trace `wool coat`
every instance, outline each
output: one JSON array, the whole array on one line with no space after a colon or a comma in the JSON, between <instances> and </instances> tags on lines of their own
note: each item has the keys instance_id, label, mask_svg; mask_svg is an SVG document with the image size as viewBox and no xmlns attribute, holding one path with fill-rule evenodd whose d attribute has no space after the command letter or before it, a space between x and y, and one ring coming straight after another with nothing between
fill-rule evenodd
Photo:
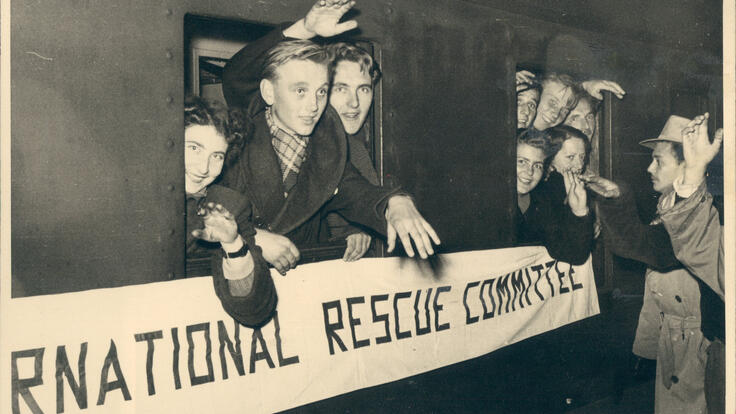
<instances>
[{"instance_id":1,"label":"wool coat","mask_svg":"<svg viewBox=\"0 0 736 414\"><path fill-rule=\"evenodd\" d=\"M245 145L236 163L224 170L222 184L245 194L251 203L255 226L286 236L301 248L325 242L330 238L325 216L331 212L337 213L348 220L368 227L384 235L387 227L384 214L390 197L399 193L398 189L386 189L372 185L348 162L347 137L338 115L328 106L310 136L305 160L301 166L296 184L285 197L278 157L272 146L272 139L265 117L266 104L260 96L259 86L265 53L284 38L282 28L278 27L261 38L247 45L228 62L223 73L223 92L229 106L244 108L248 121Z\"/></svg>"},{"instance_id":2,"label":"wool coat","mask_svg":"<svg viewBox=\"0 0 736 414\"><path fill-rule=\"evenodd\" d=\"M588 258L592 249L593 239L593 218L591 212L583 217L575 216L568 205L564 203L566 193L562 177L559 173L553 172L547 181L539 184L535 189L530 192L530 204L527 210L523 213L517 208L516 217L517 244L522 245L540 244L546 247L550 256L554 259L575 265L582 265Z\"/></svg>"}]
</instances>

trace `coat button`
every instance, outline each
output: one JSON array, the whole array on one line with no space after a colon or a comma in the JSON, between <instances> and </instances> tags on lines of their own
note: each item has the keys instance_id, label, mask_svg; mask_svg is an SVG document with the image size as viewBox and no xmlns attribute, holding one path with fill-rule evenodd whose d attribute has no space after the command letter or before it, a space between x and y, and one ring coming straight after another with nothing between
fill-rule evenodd
<instances>
[{"instance_id":1,"label":"coat button","mask_svg":"<svg viewBox=\"0 0 736 414\"><path fill-rule=\"evenodd\" d=\"M675 299L677 302L682 302L682 298L678 295L677 296L676 294Z\"/></svg>"},{"instance_id":2,"label":"coat button","mask_svg":"<svg viewBox=\"0 0 736 414\"><path fill-rule=\"evenodd\" d=\"M671 380L673 384L677 384L679 382L679 378L675 375L674 374L671 378Z\"/></svg>"}]
</instances>

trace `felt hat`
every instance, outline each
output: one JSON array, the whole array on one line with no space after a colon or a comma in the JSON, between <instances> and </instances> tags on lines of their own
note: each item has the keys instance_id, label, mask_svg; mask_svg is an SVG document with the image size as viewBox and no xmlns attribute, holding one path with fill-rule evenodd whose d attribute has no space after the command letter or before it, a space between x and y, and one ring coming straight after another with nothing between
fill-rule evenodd
<instances>
[{"instance_id":1,"label":"felt hat","mask_svg":"<svg viewBox=\"0 0 736 414\"><path fill-rule=\"evenodd\" d=\"M654 149L658 142L667 142L682 143L682 136L681 131L688 125L691 120L677 115L671 115L668 119L662 131L658 137L644 140L638 143L641 145L649 148Z\"/></svg>"}]
</instances>

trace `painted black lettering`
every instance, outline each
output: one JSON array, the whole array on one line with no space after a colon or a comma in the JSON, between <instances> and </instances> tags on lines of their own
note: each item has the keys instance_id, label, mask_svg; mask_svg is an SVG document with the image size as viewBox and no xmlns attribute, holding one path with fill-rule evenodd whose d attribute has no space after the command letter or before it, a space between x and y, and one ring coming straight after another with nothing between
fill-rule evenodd
<instances>
[{"instance_id":1,"label":"painted black lettering","mask_svg":"<svg viewBox=\"0 0 736 414\"><path fill-rule=\"evenodd\" d=\"M520 306L520 308L524 308L523 298L523 294L526 289L525 281L523 274L523 269L520 269L516 272L512 272L510 277L513 290L512 310L515 310L515 304L517 301L516 299L518 298L518 302Z\"/></svg>"},{"instance_id":2,"label":"painted black lettering","mask_svg":"<svg viewBox=\"0 0 736 414\"><path fill-rule=\"evenodd\" d=\"M299 363L299 359L298 355L284 358L283 354L282 341L280 334L280 325L278 317L278 312L275 310L273 320L275 331L275 335L277 351L278 363L279 361L279 367L281 367L293 364Z\"/></svg>"},{"instance_id":3,"label":"painted black lettering","mask_svg":"<svg viewBox=\"0 0 736 414\"><path fill-rule=\"evenodd\" d=\"M528 267L524 269L526 278L525 294L524 296L527 302L527 306L532 304L529 298L529 291L532 285L531 277L529 272L529 268Z\"/></svg>"},{"instance_id":4,"label":"painted black lettering","mask_svg":"<svg viewBox=\"0 0 736 414\"><path fill-rule=\"evenodd\" d=\"M545 276L550 287L550 296L553 297L555 296L554 287L551 281L550 275L549 274L550 270L552 267L556 262L557 261L550 261L544 264L546 268L545 272Z\"/></svg>"},{"instance_id":5,"label":"painted black lettering","mask_svg":"<svg viewBox=\"0 0 736 414\"><path fill-rule=\"evenodd\" d=\"M147 341L147 347L146 371L148 390L148 395L155 395L155 387L153 375L153 367L154 345L153 340L163 338L162 331L159 331L137 334L134 337L137 342Z\"/></svg>"},{"instance_id":6,"label":"painted black lettering","mask_svg":"<svg viewBox=\"0 0 736 414\"><path fill-rule=\"evenodd\" d=\"M484 281L481 286L480 295L479 295L482 303L483 309L483 319L485 320L493 317L496 310L496 304L495 299L493 293L493 282L497 279L488 279ZM488 294L488 298L490 299L491 305L490 312L486 305L486 300L485 302L483 294L485 286L488 286L487 290Z\"/></svg>"},{"instance_id":7,"label":"painted black lettering","mask_svg":"<svg viewBox=\"0 0 736 414\"><path fill-rule=\"evenodd\" d=\"M105 404L106 394L111 391L116 389L120 389L123 396L124 400L129 401L131 398L125 379L122 372L118 358L115 344L113 340L111 340L109 350L104 362L101 372L101 376L100 389L97 402L97 406ZM111 366L115 372L116 380L108 383L108 374Z\"/></svg>"},{"instance_id":8,"label":"painted black lettering","mask_svg":"<svg viewBox=\"0 0 736 414\"><path fill-rule=\"evenodd\" d=\"M508 286L508 281L510 277L510 273L497 278L496 289L495 288L498 298L497 315L500 315L504 302L506 305L505 313L509 313L509 304L511 300L511 294L510 290Z\"/></svg>"},{"instance_id":9,"label":"painted black lettering","mask_svg":"<svg viewBox=\"0 0 736 414\"><path fill-rule=\"evenodd\" d=\"M569 270L569 278L571 282L573 291L576 290L584 288L582 283L575 283L573 276L575 273L574 268L571 264Z\"/></svg>"},{"instance_id":10,"label":"painted black lettering","mask_svg":"<svg viewBox=\"0 0 736 414\"><path fill-rule=\"evenodd\" d=\"M478 322L479 320L479 316L471 316L471 312L467 302L467 298L469 290L479 285L481 283L478 281L474 282L471 282L466 285L463 296L463 303L466 313L466 325ZM483 305L485 311L485 304L481 294L481 300Z\"/></svg>"},{"instance_id":11,"label":"painted black lettering","mask_svg":"<svg viewBox=\"0 0 736 414\"><path fill-rule=\"evenodd\" d=\"M353 318L352 306L355 304L360 304L365 303L364 297L353 297L351 298L347 298L346 303L347 301L348 316L351 333L354 349L355 349L367 346L371 343L369 339L364 339L360 340L356 338L355 327L361 324L360 318Z\"/></svg>"},{"instance_id":12,"label":"painted black lettering","mask_svg":"<svg viewBox=\"0 0 736 414\"><path fill-rule=\"evenodd\" d=\"M87 348L88 343L85 342L80 345L80 351L78 359L78 364L79 382L77 383L69 363L66 351L63 345L57 347L56 360L56 377L57 413L64 413L64 389L63 385L65 376L74 397L78 407L81 409L86 409L88 404L87 399L86 374L86 367L85 369Z\"/></svg>"},{"instance_id":13,"label":"painted black lettering","mask_svg":"<svg viewBox=\"0 0 736 414\"><path fill-rule=\"evenodd\" d=\"M275 368L275 366L271 356L268 350L260 328L258 328L253 330L251 346L250 371L248 372L253 373L255 372L255 365L258 360L265 360L270 368ZM263 351L259 352L257 350L257 341L259 344Z\"/></svg>"},{"instance_id":14,"label":"painted black lettering","mask_svg":"<svg viewBox=\"0 0 736 414\"><path fill-rule=\"evenodd\" d=\"M329 348L330 355L334 354L333 340L335 341L342 352L348 351L345 344L336 332L337 330L341 330L344 328L342 320L342 313L339 299L334 301L323 303L323 311L325 330ZM333 308L337 310L337 317L338 321L334 323L330 323L329 318L329 309Z\"/></svg>"},{"instance_id":15,"label":"painted black lettering","mask_svg":"<svg viewBox=\"0 0 736 414\"><path fill-rule=\"evenodd\" d=\"M385 331L386 335L375 339L376 344L379 344L391 342L391 339L389 323L389 317L388 313L379 315L377 314L375 304L380 301L388 301L388 294L383 294L381 295L375 295L371 296L371 301L372 317L374 323L383 322L385 326Z\"/></svg>"},{"instance_id":16,"label":"painted black lettering","mask_svg":"<svg viewBox=\"0 0 736 414\"><path fill-rule=\"evenodd\" d=\"M399 292L394 295L394 299L393 303L395 324L395 332L397 340L411 337L411 331L400 331L400 321L398 307L398 301L401 299L408 298L411 296L411 292Z\"/></svg>"},{"instance_id":17,"label":"painted black lettering","mask_svg":"<svg viewBox=\"0 0 736 414\"><path fill-rule=\"evenodd\" d=\"M542 276L542 271L545 267L542 265L535 265L531 267L532 271L533 271L537 273L537 277L534 283L535 292L541 301L544 301L544 297L541 293L538 287L539 280L541 280Z\"/></svg>"},{"instance_id":18,"label":"painted black lettering","mask_svg":"<svg viewBox=\"0 0 736 414\"><path fill-rule=\"evenodd\" d=\"M561 294L570 292L570 290L568 287L564 286L564 278L566 273L563 271L561 272L559 268L559 262L555 262L555 271L557 272L560 285L559 289L559 293Z\"/></svg>"},{"instance_id":19,"label":"painted black lettering","mask_svg":"<svg viewBox=\"0 0 736 414\"><path fill-rule=\"evenodd\" d=\"M240 324L233 320L234 330L234 345L229 336L227 330L222 320L218 320L217 324L218 326L219 354L223 380L228 379L228 372L225 351L226 346L235 367L239 376L245 375L243 357L239 332L240 334Z\"/></svg>"},{"instance_id":20,"label":"painted black lettering","mask_svg":"<svg viewBox=\"0 0 736 414\"><path fill-rule=\"evenodd\" d=\"M451 286L441 286L437 288L433 303L435 324L435 331L437 332L451 328L449 323L439 324L439 312L443 309L443 305L438 303L439 297L442 292L447 292L451 291Z\"/></svg>"},{"instance_id":21,"label":"painted black lettering","mask_svg":"<svg viewBox=\"0 0 736 414\"><path fill-rule=\"evenodd\" d=\"M190 380L190 384L193 386L199 385L210 382L214 382L214 372L211 354L211 349L210 326L209 322L192 325L186 326L186 331L188 347L188 368ZM206 343L205 356L207 370L206 374L197 376L195 372L194 361L194 356L195 346L192 333L202 331Z\"/></svg>"},{"instance_id":22,"label":"painted black lettering","mask_svg":"<svg viewBox=\"0 0 736 414\"><path fill-rule=\"evenodd\" d=\"M174 327L171 330L173 346L172 356L173 360L172 366L175 389L180 389L181 385L179 367L179 355L180 347L178 337L178 328Z\"/></svg>"},{"instance_id":23,"label":"painted black lettering","mask_svg":"<svg viewBox=\"0 0 736 414\"><path fill-rule=\"evenodd\" d=\"M29 388L41 385L43 384L42 374L43 358L45 348L27 349L26 350L11 352L11 398L12 414L20 414L19 400L20 395L33 414L44 414L35 399L30 392ZM30 378L19 378L17 362L23 358L34 358L34 375Z\"/></svg>"},{"instance_id":24,"label":"painted black lettering","mask_svg":"<svg viewBox=\"0 0 736 414\"><path fill-rule=\"evenodd\" d=\"M431 332L430 321L430 316L429 307L430 297L433 289L429 288L426 295L424 309L425 309L426 327L420 327L419 316L419 303L421 295L421 290L417 290L416 295L414 306L414 316L416 331L417 336L426 334Z\"/></svg>"}]
</instances>

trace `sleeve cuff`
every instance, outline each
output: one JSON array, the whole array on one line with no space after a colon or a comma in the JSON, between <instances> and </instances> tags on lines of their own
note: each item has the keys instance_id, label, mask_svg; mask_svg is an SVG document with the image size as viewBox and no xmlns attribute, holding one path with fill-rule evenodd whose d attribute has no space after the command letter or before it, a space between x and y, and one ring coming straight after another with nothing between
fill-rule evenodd
<instances>
[{"instance_id":1,"label":"sleeve cuff","mask_svg":"<svg viewBox=\"0 0 736 414\"><path fill-rule=\"evenodd\" d=\"M246 256L232 259L227 259L223 257L223 275L225 279L232 280L240 280L250 276L253 272L255 266L252 255L249 251Z\"/></svg>"}]
</instances>

